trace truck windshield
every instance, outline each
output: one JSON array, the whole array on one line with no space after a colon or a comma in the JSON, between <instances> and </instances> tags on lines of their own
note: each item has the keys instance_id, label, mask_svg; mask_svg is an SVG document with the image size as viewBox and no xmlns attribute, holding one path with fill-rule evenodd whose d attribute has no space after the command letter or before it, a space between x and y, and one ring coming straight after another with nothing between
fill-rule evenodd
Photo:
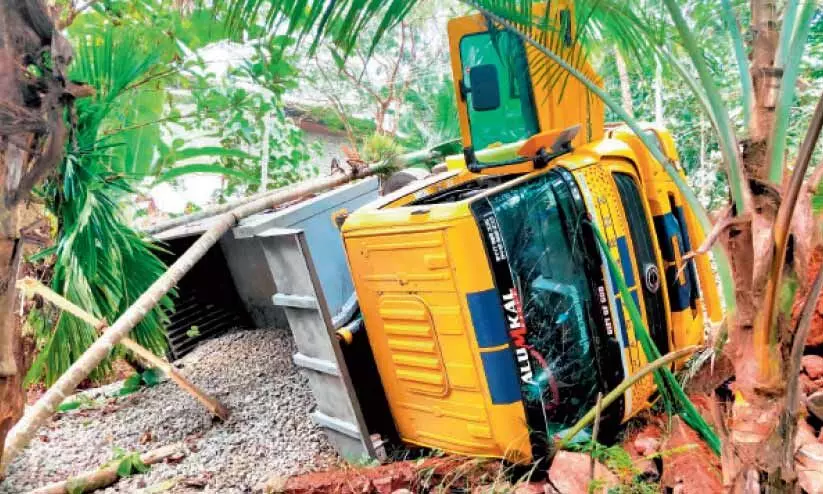
<instances>
[{"instance_id":1,"label":"truck windshield","mask_svg":"<svg viewBox=\"0 0 823 494\"><path fill-rule=\"evenodd\" d=\"M475 213L483 225L495 221L503 251L493 269L496 284L504 300L513 300L512 306L504 305L521 379L521 393L531 428L552 434L572 425L595 404L597 393L603 389L601 374L602 359L598 358L598 340L606 340L608 336L598 312L603 286L598 255L589 255L582 232L585 214L576 185L557 172L551 172L491 196ZM519 318L522 328L512 322Z\"/></svg>"},{"instance_id":2,"label":"truck windshield","mask_svg":"<svg viewBox=\"0 0 823 494\"><path fill-rule=\"evenodd\" d=\"M464 36L460 41L460 54L463 72L463 83L469 91L467 95L467 105L473 148L479 151L495 143L509 144L530 137L538 132L538 128L525 50L521 41L513 35L505 31L495 33L495 41L488 31ZM473 109L469 72L474 66L491 64L496 67L499 81L500 105L495 109L477 110Z\"/></svg>"}]
</instances>

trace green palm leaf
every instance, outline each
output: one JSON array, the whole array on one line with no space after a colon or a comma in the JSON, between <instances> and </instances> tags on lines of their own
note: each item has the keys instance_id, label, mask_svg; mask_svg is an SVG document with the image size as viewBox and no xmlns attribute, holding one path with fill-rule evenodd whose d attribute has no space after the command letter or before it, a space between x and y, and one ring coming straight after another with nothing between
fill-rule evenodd
<instances>
[{"instance_id":1,"label":"green palm leaf","mask_svg":"<svg viewBox=\"0 0 823 494\"><path fill-rule=\"evenodd\" d=\"M733 49L738 68L741 86L744 127L749 128L751 120L751 112L754 105L754 95L751 74L750 76L748 59L745 50L742 36L730 0L721 0L721 12L732 42Z\"/></svg>"},{"instance_id":2,"label":"green palm leaf","mask_svg":"<svg viewBox=\"0 0 823 494\"><path fill-rule=\"evenodd\" d=\"M791 35L788 50L782 61L784 62L782 79L772 134L769 141L770 146L769 159L769 180L780 185L784 168L783 163L786 147L790 115L795 95L795 87L803 53L812 23L811 19L816 7L815 2L805 2L801 10L797 27L785 21L781 34L781 43L788 37L787 30Z\"/></svg>"},{"instance_id":3,"label":"green palm leaf","mask_svg":"<svg viewBox=\"0 0 823 494\"><path fill-rule=\"evenodd\" d=\"M97 89L95 96L77 101L73 139L55 178L46 183L42 191L48 207L58 220L52 289L97 317L113 321L131 305L166 269L154 246L129 227L119 204L132 190L122 171L135 170L136 154L127 148L142 140L117 140L109 131L122 123L123 111L134 99L136 85L161 70L158 54L143 49L129 30L109 26L96 36L86 35L77 45L77 59L70 74L70 78L86 81ZM57 320L37 359L26 377L28 382L42 380L51 385L97 338L96 330L74 318L60 316ZM166 312L173 306L169 296L162 299L159 307L151 310L131 334L132 339L156 353L163 354L167 345L163 328L167 321ZM110 369L110 361L106 361L91 375L93 379L101 377Z\"/></svg>"},{"instance_id":4,"label":"green palm leaf","mask_svg":"<svg viewBox=\"0 0 823 494\"><path fill-rule=\"evenodd\" d=\"M682 44L698 73L702 87L706 94L711 110L711 114L718 131L718 139L726 166L730 190L733 202L737 205L737 215L743 214L748 211L751 203L751 194L747 182L743 179L741 158L737 145L737 140L725 105L694 34L683 15L677 0L663 0L666 6L681 38Z\"/></svg>"},{"instance_id":5,"label":"green palm leaf","mask_svg":"<svg viewBox=\"0 0 823 494\"><path fill-rule=\"evenodd\" d=\"M378 26L371 46L372 50L384 33L407 16L409 12L420 0L253 0L229 1L225 0L217 0L214 6L216 10L226 12L228 26L236 30L242 27L263 23L268 29L286 20L288 34L297 34L302 38L314 36L310 51L314 51L319 40L323 38L329 39L348 53L369 21L379 19Z\"/></svg>"}]
</instances>

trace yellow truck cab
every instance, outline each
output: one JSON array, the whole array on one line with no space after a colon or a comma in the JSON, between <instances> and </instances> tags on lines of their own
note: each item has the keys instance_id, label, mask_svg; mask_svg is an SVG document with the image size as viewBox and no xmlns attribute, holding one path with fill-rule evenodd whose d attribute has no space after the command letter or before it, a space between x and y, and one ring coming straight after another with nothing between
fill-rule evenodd
<instances>
[{"instance_id":1,"label":"yellow truck cab","mask_svg":"<svg viewBox=\"0 0 823 494\"><path fill-rule=\"evenodd\" d=\"M606 393L647 363L622 300L593 234L592 223L602 231L661 354L703 341L704 314L719 321L720 307L709 264L698 259L684 263L682 256L704 237L673 182L632 133L623 127L604 128L602 104L572 77L553 86L538 81L537 66L548 63L514 36L501 31L489 32L489 22L478 14L452 20L448 26L464 153L446 160L449 170L403 188L350 214L341 229L369 343L397 432L403 442L474 456L499 457L523 464L544 457L554 435L561 433L594 406L598 393ZM603 414L604 426L615 426L648 406L655 389L651 376L636 385ZM573 35L571 3L553 2L550 13L560 45ZM646 128L673 162L678 159L671 137L664 129ZM583 71L597 77L587 65Z\"/></svg>"}]
</instances>

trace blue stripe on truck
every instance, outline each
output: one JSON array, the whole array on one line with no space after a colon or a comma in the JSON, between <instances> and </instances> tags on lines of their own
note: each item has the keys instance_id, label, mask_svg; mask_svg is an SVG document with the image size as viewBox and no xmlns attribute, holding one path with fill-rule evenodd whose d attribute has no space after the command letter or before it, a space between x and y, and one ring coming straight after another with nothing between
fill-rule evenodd
<instances>
[{"instance_id":1,"label":"blue stripe on truck","mask_svg":"<svg viewBox=\"0 0 823 494\"><path fill-rule=\"evenodd\" d=\"M467 297L468 305L478 344L481 350L480 355L493 404L511 404L521 400L519 376L514 357L511 349L506 320L501 303L501 297L499 292L495 287L484 291L468 293ZM493 351L483 352L483 349L498 347L506 345L503 349Z\"/></svg>"},{"instance_id":2,"label":"blue stripe on truck","mask_svg":"<svg viewBox=\"0 0 823 494\"><path fill-rule=\"evenodd\" d=\"M509 343L506 321L501 304L501 298L499 292L495 287L484 291L467 293L468 305L478 344L482 348L494 347Z\"/></svg>"},{"instance_id":3,"label":"blue stripe on truck","mask_svg":"<svg viewBox=\"0 0 823 494\"><path fill-rule=\"evenodd\" d=\"M516 403L521 400L521 396L518 375L512 352L510 348L506 348L501 350L483 353L480 354L493 405Z\"/></svg>"},{"instance_id":4,"label":"blue stripe on truck","mask_svg":"<svg viewBox=\"0 0 823 494\"><path fill-rule=\"evenodd\" d=\"M616 242L620 258L620 262L627 287L631 288L635 285L635 281L633 269L629 252L628 244L625 236L621 236L616 239Z\"/></svg>"}]
</instances>

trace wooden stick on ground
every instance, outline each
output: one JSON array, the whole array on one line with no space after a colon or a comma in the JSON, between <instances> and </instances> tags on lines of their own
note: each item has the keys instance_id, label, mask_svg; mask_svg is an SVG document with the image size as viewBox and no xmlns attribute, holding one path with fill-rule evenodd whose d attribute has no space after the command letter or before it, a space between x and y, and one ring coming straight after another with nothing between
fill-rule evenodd
<instances>
[{"instance_id":1,"label":"wooden stick on ground","mask_svg":"<svg viewBox=\"0 0 823 494\"><path fill-rule=\"evenodd\" d=\"M120 344L151 365L160 369L173 381L184 390L193 396L199 401L215 416L224 421L228 419L229 410L215 398L199 388L181 374L166 360L157 356L130 338L126 337L121 340ZM63 297L33 278L28 277L17 282L18 289L28 295L37 294L60 309L71 314L103 332L108 328L105 321L98 319L80 307Z\"/></svg>"},{"instance_id":2,"label":"wooden stick on ground","mask_svg":"<svg viewBox=\"0 0 823 494\"><path fill-rule=\"evenodd\" d=\"M243 205L229 212L216 217L212 226L155 281L109 328L78 359L46 392L28 411L10 432L6 440L0 467L0 477L6 467L26 446L37 431L55 411L60 404L106 357L117 344L132 330L172 287L176 285L183 277L208 251L240 219L306 195L323 191L350 181L353 175L347 174L304 182L289 189ZM378 167L371 167L358 175L365 176L378 171Z\"/></svg>"},{"instance_id":3,"label":"wooden stick on ground","mask_svg":"<svg viewBox=\"0 0 823 494\"><path fill-rule=\"evenodd\" d=\"M113 462L93 471L89 471L63 481L53 483L32 491L30 494L66 494L78 492L90 492L113 484L121 478L117 475L118 462ZM158 463L181 451L183 446L179 443L159 448L140 455L141 462L146 465Z\"/></svg>"}]
</instances>

